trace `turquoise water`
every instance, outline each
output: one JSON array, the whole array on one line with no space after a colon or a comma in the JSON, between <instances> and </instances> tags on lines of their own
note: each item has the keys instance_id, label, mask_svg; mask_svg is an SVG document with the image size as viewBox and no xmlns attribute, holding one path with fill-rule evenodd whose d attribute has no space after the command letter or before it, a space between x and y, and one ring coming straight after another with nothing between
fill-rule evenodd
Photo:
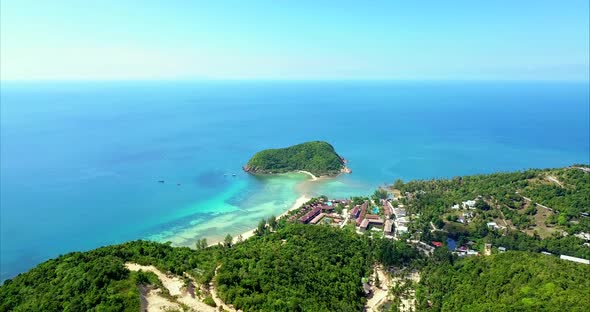
<instances>
[{"instance_id":1,"label":"turquoise water","mask_svg":"<svg viewBox=\"0 0 590 312\"><path fill-rule=\"evenodd\" d=\"M1 83L0 157L0 260L2 279L12 276L61 253L141 238L170 241L178 245L191 245L202 236L214 241L228 233L235 235L255 226L260 218L283 212L302 194L342 197L372 193L375 187L398 179L429 178L539 167L554 167L589 161L589 91L586 83L512 82L244 82L233 82ZM311 182L302 173L271 178L248 176L240 168L254 152L265 148L286 146L309 140L328 140L348 161L353 173L336 179Z\"/></svg>"}]
</instances>

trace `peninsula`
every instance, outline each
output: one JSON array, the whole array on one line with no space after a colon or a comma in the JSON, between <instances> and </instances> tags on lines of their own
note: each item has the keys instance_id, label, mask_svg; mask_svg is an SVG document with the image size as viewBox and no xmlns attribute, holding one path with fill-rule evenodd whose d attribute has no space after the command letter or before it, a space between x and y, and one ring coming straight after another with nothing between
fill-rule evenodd
<instances>
[{"instance_id":1,"label":"peninsula","mask_svg":"<svg viewBox=\"0 0 590 312\"><path fill-rule=\"evenodd\" d=\"M277 174L291 172L303 171L308 172L315 176L334 176L343 173L350 173L351 171L345 166L346 160L337 154L333 146L326 142L320 141L312 141L284 148L273 149L269 149L258 152L253 156L243 168L247 172L254 174Z\"/></svg>"}]
</instances>

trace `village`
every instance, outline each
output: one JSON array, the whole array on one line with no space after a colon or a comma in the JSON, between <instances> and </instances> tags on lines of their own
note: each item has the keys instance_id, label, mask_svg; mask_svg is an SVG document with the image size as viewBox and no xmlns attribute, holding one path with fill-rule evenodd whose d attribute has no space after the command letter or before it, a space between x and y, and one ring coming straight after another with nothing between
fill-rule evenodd
<instances>
[{"instance_id":1,"label":"village","mask_svg":"<svg viewBox=\"0 0 590 312\"><path fill-rule=\"evenodd\" d=\"M409 215L403 204L399 203L400 196L394 196L390 198L376 200L367 198L359 199L330 199L323 197L313 199L290 214L288 221L312 225L326 225L343 228L347 227L354 228L357 233L367 235L371 237L382 237L395 240L404 240L413 245L426 255L431 255L435 248L443 247L443 242L435 241L425 242L415 239L410 231L410 224L418 219L420 215ZM457 221L466 224L470 222L474 216L474 212L468 210L474 210L475 200L469 200L462 203L461 208L466 210ZM449 246L452 252L460 256L480 255L479 252L466 246L455 246L452 242ZM496 223L488 223L489 229L501 229ZM432 231L444 231L436 228L432 223ZM500 252L506 251L504 247L498 247ZM460 209L458 204L451 209Z\"/></svg>"},{"instance_id":2,"label":"village","mask_svg":"<svg viewBox=\"0 0 590 312\"><path fill-rule=\"evenodd\" d=\"M403 195L398 192L388 194L387 198L374 198L332 199L322 196L311 200L289 214L288 221L312 225L325 225L343 228L347 227L352 228L359 234L396 240L403 240L412 245L429 257L436 248L440 248L446 245L450 252L460 257L469 256L491 255L493 246L489 244L481 244L478 249L475 242L469 241L461 245L451 238L447 238L446 242L438 241L420 241L421 232L416 225L420 218L420 214L408 214L407 209L400 200L405 197L411 199L413 194L408 193ZM453 205L447 209L447 220L465 225L469 225L478 214L477 203L482 201L483 197L479 196ZM504 218L485 223L489 230L503 231L512 227ZM571 261L590 264L590 260L561 255L560 258ZM590 234L582 232L574 235L588 242L584 244L590 246ZM448 232L429 221L431 228L430 232ZM502 246L495 246L496 253L506 252L507 248Z\"/></svg>"}]
</instances>

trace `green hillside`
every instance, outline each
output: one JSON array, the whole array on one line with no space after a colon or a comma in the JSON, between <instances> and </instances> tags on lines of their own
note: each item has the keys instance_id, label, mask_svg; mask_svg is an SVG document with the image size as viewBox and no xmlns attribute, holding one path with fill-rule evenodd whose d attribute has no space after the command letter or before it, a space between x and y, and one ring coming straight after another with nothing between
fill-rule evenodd
<instances>
[{"instance_id":1,"label":"green hillside","mask_svg":"<svg viewBox=\"0 0 590 312\"><path fill-rule=\"evenodd\" d=\"M337 175L345 168L343 158L338 155L333 146L328 143L319 141L314 141L300 144L284 148L263 150L255 154L244 167L244 170L251 173L267 174L274 173L283 173L301 170L308 171L317 176L328 175Z\"/></svg>"},{"instance_id":2,"label":"green hillside","mask_svg":"<svg viewBox=\"0 0 590 312\"><path fill-rule=\"evenodd\" d=\"M421 310L431 311L590 311L590 266L561 260L555 256L523 252L508 252L506 253L483 257L471 257L454 261L454 263L434 261L423 270L417 297Z\"/></svg>"}]
</instances>

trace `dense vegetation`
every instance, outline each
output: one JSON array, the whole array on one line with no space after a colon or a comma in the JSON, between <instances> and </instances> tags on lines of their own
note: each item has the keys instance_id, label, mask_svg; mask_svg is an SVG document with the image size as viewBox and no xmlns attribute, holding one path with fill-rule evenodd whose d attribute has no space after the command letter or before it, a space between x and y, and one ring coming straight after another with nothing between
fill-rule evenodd
<instances>
[{"instance_id":1,"label":"dense vegetation","mask_svg":"<svg viewBox=\"0 0 590 312\"><path fill-rule=\"evenodd\" d=\"M554 256L521 252L509 252L485 257L473 257L452 261L434 261L423 270L420 285L417 295L420 310L449 311L590 311L590 266L561 260Z\"/></svg>"},{"instance_id":2,"label":"dense vegetation","mask_svg":"<svg viewBox=\"0 0 590 312\"><path fill-rule=\"evenodd\" d=\"M70 253L45 262L25 273L19 275L12 280L7 280L0 288L0 311L138 311L140 306L139 294L137 286L141 284L157 284L153 277L146 276L147 273L131 272L124 267L125 262L134 262L147 265L153 265L165 272L172 272L178 274L185 272L193 273L202 283L212 278L215 264L211 259L220 252L218 247L197 252L188 248L169 247L169 245L143 241L135 241L119 245L110 246L83 253L79 252Z\"/></svg>"},{"instance_id":3,"label":"dense vegetation","mask_svg":"<svg viewBox=\"0 0 590 312\"><path fill-rule=\"evenodd\" d=\"M105 247L83 253L75 252L48 261L0 286L0 311L138 311L140 302L137 285L158 284L157 278L138 272L131 272L124 267L124 262L132 262L144 265L153 265L162 271L181 275L186 272L193 276L198 284L208 285L211 280L216 282L220 296L226 301L245 311L299 311L304 310L327 311L359 311L363 304L361 279L367 276L373 261L380 261L388 265L400 265L408 263L417 256L414 250L402 243L394 243L389 240L371 240L354 232L325 226L310 226L287 223L283 221L272 231L267 225L259 235L240 244L192 249L145 241L137 241Z\"/></svg>"},{"instance_id":4,"label":"dense vegetation","mask_svg":"<svg viewBox=\"0 0 590 312\"><path fill-rule=\"evenodd\" d=\"M247 172L264 174L273 173L282 173L300 170L308 171L318 176L325 175L335 175L341 172L344 167L344 161L335 151L332 145L328 143L319 141L314 141L300 144L285 148L264 150L257 153L250 159L244 168Z\"/></svg>"},{"instance_id":5,"label":"dense vegetation","mask_svg":"<svg viewBox=\"0 0 590 312\"><path fill-rule=\"evenodd\" d=\"M276 233L271 234L247 244L236 245L233 251L227 255L218 271L218 288L222 299L227 302L232 302L236 308L249 311L360 311L363 304L362 298L361 279L367 275L370 264L369 249L366 240L352 231L338 231L328 227L318 226L293 225Z\"/></svg>"}]
</instances>

